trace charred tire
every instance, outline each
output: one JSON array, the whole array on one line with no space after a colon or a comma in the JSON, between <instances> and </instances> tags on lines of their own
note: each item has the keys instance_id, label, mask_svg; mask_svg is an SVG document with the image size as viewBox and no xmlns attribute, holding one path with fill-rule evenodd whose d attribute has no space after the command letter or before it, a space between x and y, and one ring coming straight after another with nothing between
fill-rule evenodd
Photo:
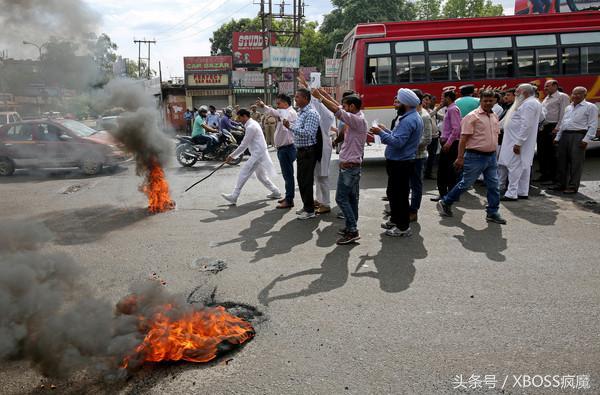
<instances>
[{"instance_id":1,"label":"charred tire","mask_svg":"<svg viewBox=\"0 0 600 395\"><path fill-rule=\"evenodd\" d=\"M95 175L99 174L102 170L104 164L100 161L92 158L93 159L87 159L83 160L80 167L82 171L85 175Z\"/></svg>"},{"instance_id":2,"label":"charred tire","mask_svg":"<svg viewBox=\"0 0 600 395\"><path fill-rule=\"evenodd\" d=\"M193 148L189 145L185 144L177 147L176 152L176 156L177 160L182 166L187 167L191 167L197 162L197 158L195 157L186 156L185 153L188 152L193 152Z\"/></svg>"},{"instance_id":3,"label":"charred tire","mask_svg":"<svg viewBox=\"0 0 600 395\"><path fill-rule=\"evenodd\" d=\"M0 176L9 176L13 174L14 174L15 168L14 162L9 158L5 157L0 157Z\"/></svg>"},{"instance_id":4,"label":"charred tire","mask_svg":"<svg viewBox=\"0 0 600 395\"><path fill-rule=\"evenodd\" d=\"M231 155L238 147L237 145L230 145L226 147L225 152L225 157L227 157ZM231 165L239 165L239 164L242 160L243 156L243 154L229 163Z\"/></svg>"}]
</instances>

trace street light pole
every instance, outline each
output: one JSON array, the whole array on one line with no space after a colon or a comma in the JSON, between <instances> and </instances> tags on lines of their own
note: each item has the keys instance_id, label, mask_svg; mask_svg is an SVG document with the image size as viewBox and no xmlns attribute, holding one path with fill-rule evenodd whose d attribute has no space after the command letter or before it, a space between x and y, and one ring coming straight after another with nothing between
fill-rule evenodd
<instances>
[{"instance_id":1,"label":"street light pole","mask_svg":"<svg viewBox=\"0 0 600 395\"><path fill-rule=\"evenodd\" d=\"M26 45L32 45L36 47L38 49L39 53L39 59L41 62L42 54L42 48L44 48L48 44L47 42L41 45L41 46L31 42L25 41L23 41L23 44Z\"/></svg>"}]
</instances>

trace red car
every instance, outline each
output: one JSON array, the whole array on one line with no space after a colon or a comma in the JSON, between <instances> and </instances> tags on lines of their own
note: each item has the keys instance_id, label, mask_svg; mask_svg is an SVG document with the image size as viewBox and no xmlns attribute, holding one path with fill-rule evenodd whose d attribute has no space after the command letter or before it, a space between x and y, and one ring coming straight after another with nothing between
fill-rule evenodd
<instances>
[{"instance_id":1,"label":"red car","mask_svg":"<svg viewBox=\"0 0 600 395\"><path fill-rule=\"evenodd\" d=\"M0 126L0 176L8 176L13 174L15 169L28 168L55 168L78 167L87 175L93 175L99 173L104 166L113 167L130 159L129 155L122 151L118 144L107 132L94 130L76 120L62 119L44 119L18 122Z\"/></svg>"}]
</instances>

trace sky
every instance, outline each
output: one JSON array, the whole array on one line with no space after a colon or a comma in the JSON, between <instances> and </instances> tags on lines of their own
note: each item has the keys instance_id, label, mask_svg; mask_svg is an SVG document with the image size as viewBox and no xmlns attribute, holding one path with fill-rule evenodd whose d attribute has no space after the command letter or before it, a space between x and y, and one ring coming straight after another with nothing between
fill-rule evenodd
<instances>
[{"instance_id":1,"label":"sky","mask_svg":"<svg viewBox=\"0 0 600 395\"><path fill-rule=\"evenodd\" d=\"M86 4L100 15L100 32L107 33L119 48L117 52L124 57L138 60L138 45L133 42L134 38L156 40L156 45L151 45L151 58L152 68L158 71L158 61L161 62L163 80L167 80L171 77L183 77L183 56L201 56L210 55L210 44L209 39L218 27L229 20L256 16L260 8L257 0L217 0L192 2L188 0L147 0L140 2L117 0L83 0ZM323 15L331 11L332 7L330 1L305 0L306 20L322 21ZM513 14L514 0L493 0L494 3L501 3L505 9L505 14ZM147 44L142 49L142 57L147 57Z\"/></svg>"}]
</instances>

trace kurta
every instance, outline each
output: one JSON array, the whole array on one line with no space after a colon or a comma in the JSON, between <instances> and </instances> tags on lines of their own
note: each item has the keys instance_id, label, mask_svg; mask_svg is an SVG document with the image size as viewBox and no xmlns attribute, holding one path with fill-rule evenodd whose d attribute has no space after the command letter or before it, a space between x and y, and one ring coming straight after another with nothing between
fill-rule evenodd
<instances>
[{"instance_id":1,"label":"kurta","mask_svg":"<svg viewBox=\"0 0 600 395\"><path fill-rule=\"evenodd\" d=\"M510 169L516 167L528 168L532 166L537 138L538 127L539 123L542 119L542 104L534 97L528 97L514 112L510 120L504 124L504 135L498 163ZM514 154L513 149L514 145L521 145L521 151L520 155Z\"/></svg>"},{"instance_id":2,"label":"kurta","mask_svg":"<svg viewBox=\"0 0 600 395\"><path fill-rule=\"evenodd\" d=\"M246 169L251 169L258 165L263 168L268 175L275 176L275 170L271 159L268 153L266 141L260 125L254 119L249 119L245 125L245 134L243 139L239 146L231 155L234 158L238 158L247 148L250 152L251 156L242 168L242 172Z\"/></svg>"},{"instance_id":3,"label":"kurta","mask_svg":"<svg viewBox=\"0 0 600 395\"><path fill-rule=\"evenodd\" d=\"M320 116L320 125L323 142L322 155L320 161L317 165L315 175L325 177L329 176L330 163L332 152L332 145L330 135L330 131L333 126L335 126L335 117L333 113L327 109L325 105L315 98L313 96L310 103Z\"/></svg>"}]
</instances>

